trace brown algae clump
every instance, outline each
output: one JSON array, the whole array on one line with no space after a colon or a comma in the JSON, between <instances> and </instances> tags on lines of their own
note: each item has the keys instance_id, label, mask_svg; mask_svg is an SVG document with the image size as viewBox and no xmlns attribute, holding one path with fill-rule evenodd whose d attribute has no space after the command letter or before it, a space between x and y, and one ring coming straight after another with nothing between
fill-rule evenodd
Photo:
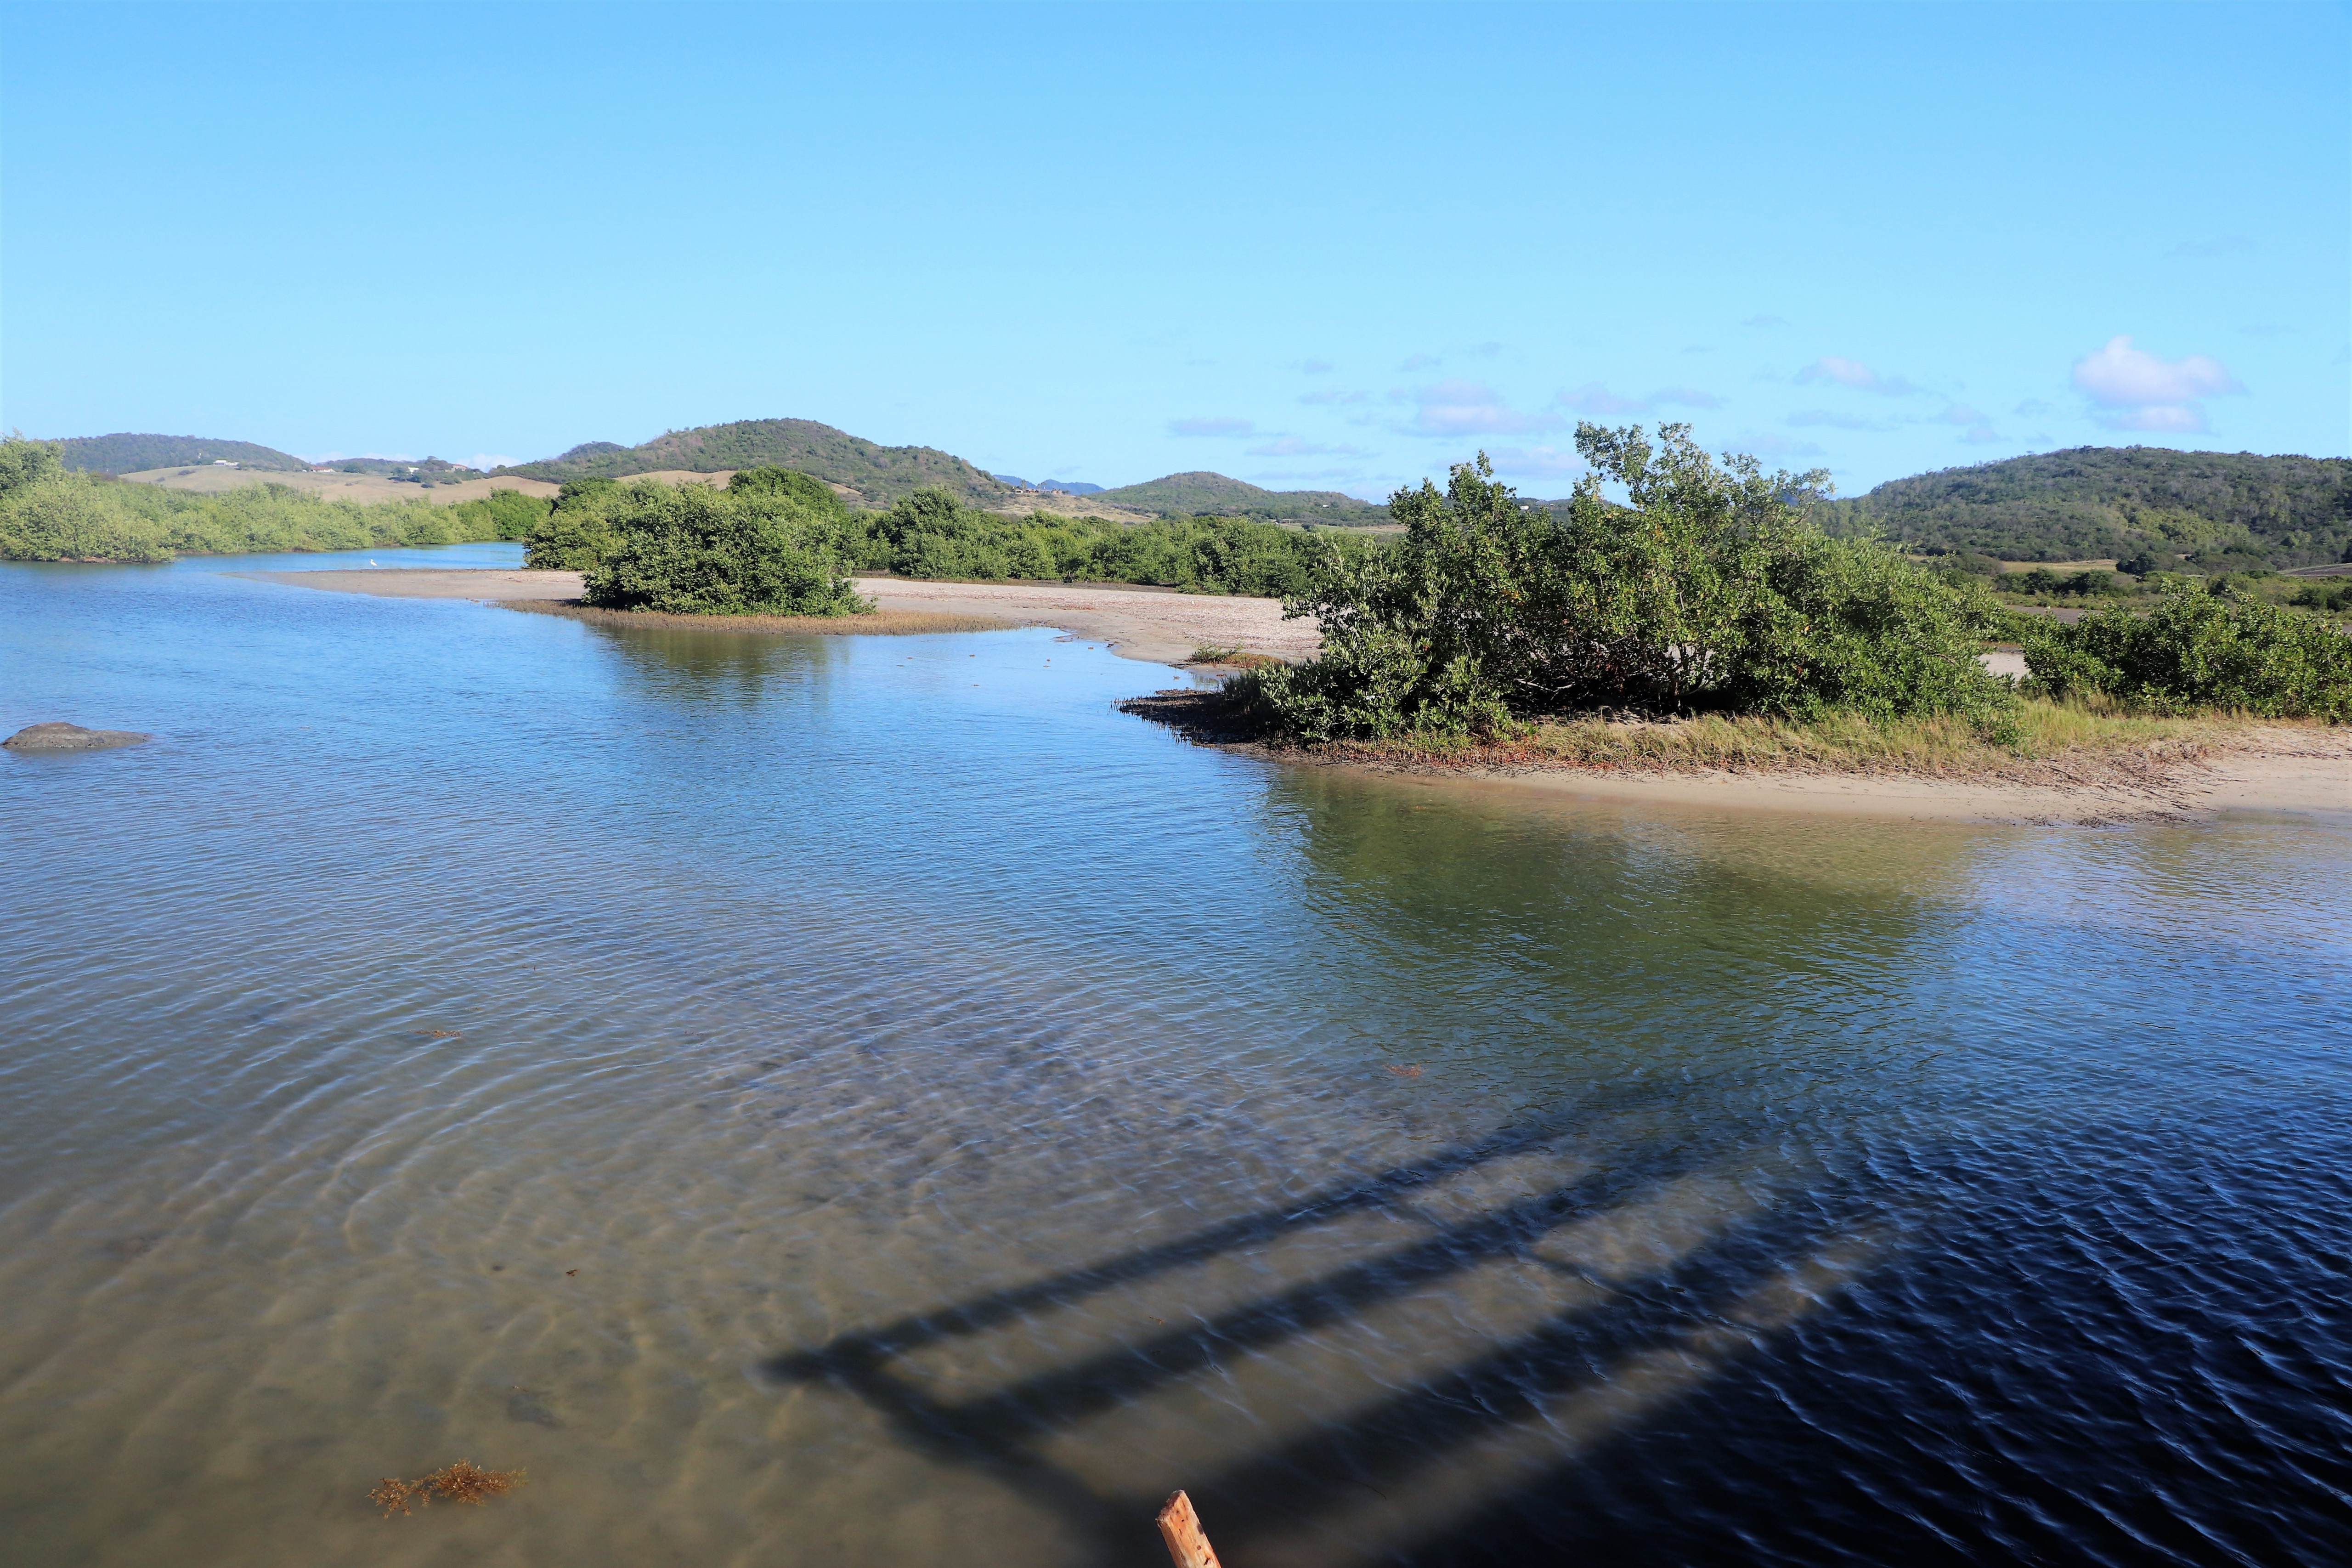
<instances>
[{"instance_id":1,"label":"brown algae clump","mask_svg":"<svg viewBox=\"0 0 2352 1568\"><path fill-rule=\"evenodd\" d=\"M412 1482L386 1477L366 1494L386 1518L396 1510L404 1516L412 1512L411 1503L425 1507L436 1496L479 1506L488 1498L505 1493L526 1480L525 1471L503 1472L483 1468L465 1458Z\"/></svg>"}]
</instances>

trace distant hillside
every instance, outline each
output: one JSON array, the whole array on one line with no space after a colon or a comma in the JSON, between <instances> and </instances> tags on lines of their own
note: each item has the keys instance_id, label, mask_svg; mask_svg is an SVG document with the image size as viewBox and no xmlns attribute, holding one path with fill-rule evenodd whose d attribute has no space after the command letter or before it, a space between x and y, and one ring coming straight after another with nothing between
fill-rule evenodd
<instances>
[{"instance_id":1,"label":"distant hillside","mask_svg":"<svg viewBox=\"0 0 2352 1568\"><path fill-rule=\"evenodd\" d=\"M2012 561L2058 561L2156 554L2217 570L2315 564L2352 558L2352 459L2190 452L2137 447L2124 448L2082 447L1891 480L1853 500L1833 503L1825 523L1833 533L1874 531L1914 548L1972 551Z\"/></svg>"},{"instance_id":2,"label":"distant hillside","mask_svg":"<svg viewBox=\"0 0 2352 1568\"><path fill-rule=\"evenodd\" d=\"M1241 515L1280 521L1313 521L1356 526L1389 521L1388 510L1333 491L1272 491L1213 472L1195 471L1167 476L1149 482L1095 492L1096 500L1163 516Z\"/></svg>"},{"instance_id":3,"label":"distant hillside","mask_svg":"<svg viewBox=\"0 0 2352 1568\"><path fill-rule=\"evenodd\" d=\"M749 420L668 433L631 448L608 442L587 442L554 458L498 469L499 473L557 481L585 478L618 478L660 470L715 471L771 465L792 468L856 490L865 505L882 508L922 485L940 486L975 505L992 508L1009 503L1013 488L951 454L923 447L885 447L814 421L796 419Z\"/></svg>"},{"instance_id":4,"label":"distant hillside","mask_svg":"<svg viewBox=\"0 0 2352 1568\"><path fill-rule=\"evenodd\" d=\"M1082 496L1100 493L1105 487L1087 482L1068 482L1050 479L1034 483L1013 475L1000 473L991 476L1016 489L1031 489Z\"/></svg>"},{"instance_id":5,"label":"distant hillside","mask_svg":"<svg viewBox=\"0 0 2352 1568\"><path fill-rule=\"evenodd\" d=\"M97 437L68 438L58 441L66 468L110 473L131 473L168 467L198 465L225 460L259 468L291 470L306 469L310 465L289 454L249 442L184 436L121 433Z\"/></svg>"}]
</instances>

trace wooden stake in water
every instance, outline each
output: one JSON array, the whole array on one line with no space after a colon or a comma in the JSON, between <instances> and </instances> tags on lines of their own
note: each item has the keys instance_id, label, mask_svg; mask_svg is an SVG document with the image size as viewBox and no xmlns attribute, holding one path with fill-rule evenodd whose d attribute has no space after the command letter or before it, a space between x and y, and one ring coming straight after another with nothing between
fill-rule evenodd
<instances>
[{"instance_id":1,"label":"wooden stake in water","mask_svg":"<svg viewBox=\"0 0 2352 1568\"><path fill-rule=\"evenodd\" d=\"M1157 1523L1176 1568L1221 1568L1218 1558L1204 1533L1197 1514L1186 1493L1180 1489L1170 1496L1157 1518Z\"/></svg>"}]
</instances>

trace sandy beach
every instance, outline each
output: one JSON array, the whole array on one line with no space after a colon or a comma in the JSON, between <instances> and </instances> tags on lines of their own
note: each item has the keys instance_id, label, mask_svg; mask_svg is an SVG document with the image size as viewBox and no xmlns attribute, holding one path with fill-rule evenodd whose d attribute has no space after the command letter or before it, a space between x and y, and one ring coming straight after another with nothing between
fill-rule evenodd
<instances>
[{"instance_id":1,"label":"sandy beach","mask_svg":"<svg viewBox=\"0 0 2352 1568\"><path fill-rule=\"evenodd\" d=\"M1486 773L1444 771L1415 775L1438 787L1487 793L1921 820L2093 825L2203 819L2228 809L2352 814L2352 732L2282 727L2250 731L2236 746L2197 761L2054 763L2026 778L1946 779L1891 773L1846 773L1790 771L1640 771L1586 767ZM1277 600L1192 595L1140 586L950 583L860 577L856 584L887 613L987 618L1003 625L1049 626L1101 641L1123 657L1160 664L1188 664L1201 647L1234 648L1294 659L1312 656L1318 638L1312 621L1284 621ZM251 574L257 578L308 588L399 597L456 598L551 606L579 598L583 586L579 573L532 570L386 568ZM1984 657L1997 673L2023 674L2020 655L1998 652Z\"/></svg>"},{"instance_id":2,"label":"sandy beach","mask_svg":"<svg viewBox=\"0 0 2352 1568\"><path fill-rule=\"evenodd\" d=\"M1182 594L1143 586L961 583L858 578L857 589L875 597L881 610L982 616L1011 625L1049 626L1101 640L1123 657L1161 664L1188 663L1202 647L1232 648L1290 658L1311 657L1319 640L1312 621L1284 621L1278 600ZM373 570L255 573L254 577L301 587L388 596L515 602L577 600L583 589L581 574L575 572L488 569L384 568Z\"/></svg>"}]
</instances>

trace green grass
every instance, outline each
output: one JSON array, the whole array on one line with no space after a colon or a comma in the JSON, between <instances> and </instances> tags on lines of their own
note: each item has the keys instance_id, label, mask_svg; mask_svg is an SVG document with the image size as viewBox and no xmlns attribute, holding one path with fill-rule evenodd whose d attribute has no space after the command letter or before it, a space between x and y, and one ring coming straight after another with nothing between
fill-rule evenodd
<instances>
[{"instance_id":1,"label":"green grass","mask_svg":"<svg viewBox=\"0 0 2352 1568\"><path fill-rule=\"evenodd\" d=\"M1943 777L1991 776L2065 762L2185 761L2242 746L2259 728L2327 728L2315 722L2264 720L2230 712L2174 719L2130 713L2101 699L2053 700L2028 698L2019 703L2019 740L2013 746L1990 742L1965 720L1938 715L1875 721L1846 712L1807 722L1759 716L1710 715L1659 722L1585 718L1536 723L1520 736L1485 742L1420 736L1317 748L1333 760L1465 767L1572 767L1675 772L1738 771L1903 773Z\"/></svg>"}]
</instances>

